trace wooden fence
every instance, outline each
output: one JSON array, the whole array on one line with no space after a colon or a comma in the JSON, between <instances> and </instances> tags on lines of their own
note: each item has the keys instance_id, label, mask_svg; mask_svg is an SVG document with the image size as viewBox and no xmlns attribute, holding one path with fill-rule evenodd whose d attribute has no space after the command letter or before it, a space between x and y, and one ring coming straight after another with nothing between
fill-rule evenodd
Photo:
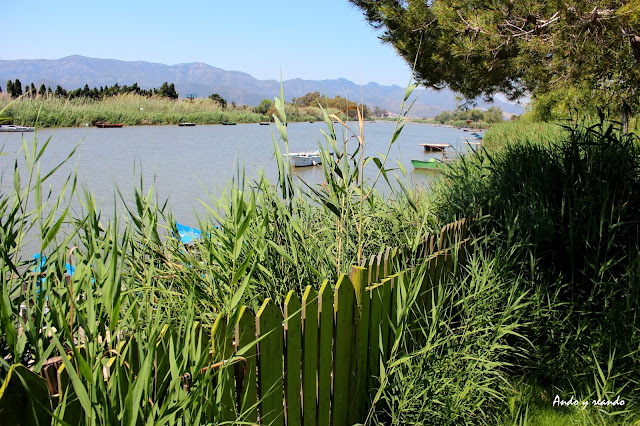
<instances>
[{"instance_id":1,"label":"wooden fence","mask_svg":"<svg viewBox=\"0 0 640 426\"><path fill-rule=\"evenodd\" d=\"M220 404L210 410L211 417L218 421L235 421L265 425L303 425L334 426L351 425L365 420L371 398L376 390L381 365L388 361L395 334L399 293L412 278L414 271L410 264L427 256L427 266L416 303L428 310L439 281L453 272L455 256L460 264L467 245L468 221L463 220L445 226L438 235L428 235L415 252L388 249L352 268L350 275L342 275L334 286L326 280L317 291L311 286L306 287L301 301L293 290L287 295L283 311L270 299L265 300L257 313L244 306L231 320L221 313L217 318L210 333L200 327L201 349L211 353L213 366L218 368L215 375L221 395ZM71 385L60 359L46 363L41 373L47 381L49 394L60 393ZM168 354L172 333L165 329L156 346L155 377L164 377L169 369ZM80 417L80 407L77 403L65 413L65 420L71 421ZM104 366L105 381L109 376L109 365ZM28 372L16 370L15 375L26 376ZM11 378L11 371L4 387Z\"/></svg>"},{"instance_id":2,"label":"wooden fence","mask_svg":"<svg viewBox=\"0 0 640 426\"><path fill-rule=\"evenodd\" d=\"M269 299L265 300L256 315L244 306L235 324L229 324L225 315L219 315L212 329L212 344L214 361L222 361L240 353L246 364L243 368L228 369L222 383L224 397L220 411L221 421L238 420L266 425L304 425L333 426L350 425L364 421L380 374L380 365L388 360L395 333L400 284L411 281L412 268L400 269L409 260L419 256L428 257L428 265L416 303L427 309L432 301L432 291L443 276L453 272L454 256L460 256L465 252L467 223L464 219L444 227L438 235L428 235L416 253L387 250L352 268L350 275L342 275L334 287L326 280L318 291L308 285L300 301L294 290L287 295L283 312ZM225 330L234 331L229 336Z\"/></svg>"}]
</instances>

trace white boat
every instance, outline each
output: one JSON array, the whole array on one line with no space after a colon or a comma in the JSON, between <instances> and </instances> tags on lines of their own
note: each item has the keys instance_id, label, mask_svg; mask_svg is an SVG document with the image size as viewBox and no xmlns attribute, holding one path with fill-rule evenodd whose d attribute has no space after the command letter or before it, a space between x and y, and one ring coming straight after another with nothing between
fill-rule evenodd
<instances>
[{"instance_id":1,"label":"white boat","mask_svg":"<svg viewBox=\"0 0 640 426\"><path fill-rule=\"evenodd\" d=\"M302 167L320 165L321 163L321 155L319 151L314 151L312 152L307 152L289 153L288 155L292 160L295 167Z\"/></svg>"},{"instance_id":2,"label":"white boat","mask_svg":"<svg viewBox=\"0 0 640 426\"><path fill-rule=\"evenodd\" d=\"M0 125L0 132L34 132L34 127L19 126L13 125Z\"/></svg>"}]
</instances>

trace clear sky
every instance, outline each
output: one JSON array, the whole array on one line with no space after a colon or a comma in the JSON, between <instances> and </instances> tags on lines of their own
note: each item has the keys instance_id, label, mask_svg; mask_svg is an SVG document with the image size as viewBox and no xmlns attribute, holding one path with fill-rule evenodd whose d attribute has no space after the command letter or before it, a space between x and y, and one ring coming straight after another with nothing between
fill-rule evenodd
<instances>
[{"instance_id":1,"label":"clear sky","mask_svg":"<svg viewBox=\"0 0 640 426\"><path fill-rule=\"evenodd\" d=\"M3 38L0 59L55 59L75 54L91 57L129 61L140 60L171 65L180 63L201 62L227 70L244 71L259 79L280 79L280 68L284 79L298 78L319 80L344 77L359 84L374 82L386 85L395 84L406 86L411 75L409 66L397 55L392 46L382 44L378 38L379 33L367 24L361 12L345 0L247 0L121 1L36 1L8 2L2 5L2 26Z\"/></svg>"}]
</instances>

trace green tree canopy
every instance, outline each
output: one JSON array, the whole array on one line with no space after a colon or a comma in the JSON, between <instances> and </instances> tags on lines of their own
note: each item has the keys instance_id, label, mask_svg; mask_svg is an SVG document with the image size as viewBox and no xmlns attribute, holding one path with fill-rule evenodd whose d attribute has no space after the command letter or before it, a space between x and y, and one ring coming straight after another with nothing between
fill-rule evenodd
<instances>
[{"instance_id":1,"label":"green tree canopy","mask_svg":"<svg viewBox=\"0 0 640 426\"><path fill-rule=\"evenodd\" d=\"M265 98L266 99L262 99L258 106L255 109L256 112L262 114L266 114L273 105L274 102L272 100Z\"/></svg>"},{"instance_id":2,"label":"green tree canopy","mask_svg":"<svg viewBox=\"0 0 640 426\"><path fill-rule=\"evenodd\" d=\"M219 104L223 109L226 108L227 104L227 101L218 94L216 93L213 94L209 96L209 100L210 99Z\"/></svg>"},{"instance_id":3,"label":"green tree canopy","mask_svg":"<svg viewBox=\"0 0 640 426\"><path fill-rule=\"evenodd\" d=\"M55 90L54 95L58 97L67 97L67 93L65 89L64 89L59 85L58 84Z\"/></svg>"},{"instance_id":4,"label":"green tree canopy","mask_svg":"<svg viewBox=\"0 0 640 426\"><path fill-rule=\"evenodd\" d=\"M369 23L383 31L380 39L392 44L408 63L415 64L415 77L420 84L438 89L447 86L471 99L481 96L490 99L494 94L503 93L513 100L529 92L534 96L554 90L559 87L581 87L583 93L590 97L617 104L622 114L631 107L638 108L640 101L640 0L569 0L562 2L537 0L349 0L363 10Z\"/></svg>"},{"instance_id":5,"label":"green tree canopy","mask_svg":"<svg viewBox=\"0 0 640 426\"><path fill-rule=\"evenodd\" d=\"M168 84L168 82L164 82L161 86L157 91L156 94L161 97L165 98L174 99L178 99L178 94L175 89L174 83Z\"/></svg>"}]
</instances>

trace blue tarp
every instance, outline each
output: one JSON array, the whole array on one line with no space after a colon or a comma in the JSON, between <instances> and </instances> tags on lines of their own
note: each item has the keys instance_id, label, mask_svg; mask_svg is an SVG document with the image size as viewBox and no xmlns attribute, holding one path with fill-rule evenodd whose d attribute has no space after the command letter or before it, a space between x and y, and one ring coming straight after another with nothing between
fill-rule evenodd
<instances>
[{"instance_id":1,"label":"blue tarp","mask_svg":"<svg viewBox=\"0 0 640 426\"><path fill-rule=\"evenodd\" d=\"M198 239L202 238L202 232L199 230L176 222L176 227L179 234L180 239L183 244L189 244Z\"/></svg>"},{"instance_id":2,"label":"blue tarp","mask_svg":"<svg viewBox=\"0 0 640 426\"><path fill-rule=\"evenodd\" d=\"M33 255L33 257L35 264L33 272L36 273L41 273L45 263L46 263L46 257L37 253ZM66 273L71 276L73 275L75 271L75 267L74 266L69 264L70 263L65 263L65 265Z\"/></svg>"}]
</instances>

